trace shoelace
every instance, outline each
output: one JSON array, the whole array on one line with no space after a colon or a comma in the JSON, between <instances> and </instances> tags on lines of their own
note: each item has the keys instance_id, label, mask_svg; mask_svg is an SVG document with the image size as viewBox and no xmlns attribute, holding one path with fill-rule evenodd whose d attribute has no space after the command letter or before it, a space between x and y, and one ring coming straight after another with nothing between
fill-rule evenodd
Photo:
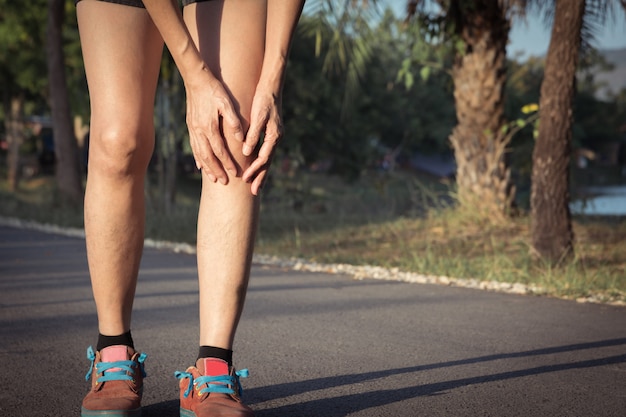
<instances>
[{"instance_id":1,"label":"shoelace","mask_svg":"<svg viewBox=\"0 0 626 417\"><path fill-rule=\"evenodd\" d=\"M250 375L248 369L243 369L235 372L235 375L209 376L202 376L195 379L192 373L186 372L176 371L175 376L178 380L188 378L190 381L188 387L184 394L185 399L191 392L193 386L201 386L207 384L199 390L199 394L212 393L219 393L232 395L236 393L231 387L237 387L237 394L241 397L244 391L240 382L240 378L246 378Z\"/></svg>"},{"instance_id":2,"label":"shoelace","mask_svg":"<svg viewBox=\"0 0 626 417\"><path fill-rule=\"evenodd\" d=\"M101 362L95 365L96 374L104 374L95 381L101 383L109 381L129 380L133 380L133 377L129 374L134 374L135 372L134 368L135 362L131 360L124 360L126 361L105 362ZM91 362L89 370L85 378L88 382L92 374L96 357L92 347L90 346L87 350L87 357ZM143 377L147 377L143 364L147 356L145 353L141 353L137 359ZM119 371L109 372L105 372L118 367Z\"/></svg>"}]
</instances>

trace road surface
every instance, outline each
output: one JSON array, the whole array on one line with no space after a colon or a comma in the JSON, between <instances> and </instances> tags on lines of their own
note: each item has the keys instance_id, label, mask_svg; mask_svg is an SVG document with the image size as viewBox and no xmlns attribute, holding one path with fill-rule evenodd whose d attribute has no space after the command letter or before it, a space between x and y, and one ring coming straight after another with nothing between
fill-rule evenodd
<instances>
[{"instance_id":1,"label":"road surface","mask_svg":"<svg viewBox=\"0 0 626 417\"><path fill-rule=\"evenodd\" d=\"M250 369L250 378L243 380L245 400L257 411L257 417L501 416L626 416L626 309L540 297L510 295L450 287L371 280L354 280L347 276L297 272L255 265L235 350L236 366ZM83 378L89 367L85 352L96 340L97 330L83 239L0 226L0 416L79 416L81 399L89 387ZM178 393L174 370L183 370L194 361L197 350L197 286L194 256L148 248L144 255L135 305L133 334L137 348L148 353L143 417L172 417L178 415Z\"/></svg>"}]
</instances>

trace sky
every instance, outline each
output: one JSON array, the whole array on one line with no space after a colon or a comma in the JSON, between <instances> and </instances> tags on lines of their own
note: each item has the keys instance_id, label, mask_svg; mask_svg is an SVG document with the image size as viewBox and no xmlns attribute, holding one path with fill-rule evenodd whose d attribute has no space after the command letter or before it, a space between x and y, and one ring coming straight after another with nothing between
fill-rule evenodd
<instances>
[{"instance_id":1,"label":"sky","mask_svg":"<svg viewBox=\"0 0 626 417\"><path fill-rule=\"evenodd\" d=\"M513 26L510 35L510 43L507 50L509 56L513 56L519 52L523 52L522 58L531 55L544 55L547 51L550 38L550 28L545 25L543 21L543 16L538 16L537 13L532 13L527 16L526 21L518 19L513 22ZM597 39L594 45L599 49L613 49L626 48L626 15L618 9L616 15L612 21L610 18L597 34ZM385 0L383 3L389 4L397 15L402 16L406 13L406 0Z\"/></svg>"},{"instance_id":2,"label":"sky","mask_svg":"<svg viewBox=\"0 0 626 417\"><path fill-rule=\"evenodd\" d=\"M533 55L544 55L547 51L550 38L550 28L547 28L542 18L535 15L529 15L526 22L519 20L514 22L510 35L510 43L507 49L509 56L515 55L518 52L523 52L524 56ZM622 12L613 19L608 21L598 32L594 46L599 49L613 49L626 48L626 18Z\"/></svg>"}]
</instances>

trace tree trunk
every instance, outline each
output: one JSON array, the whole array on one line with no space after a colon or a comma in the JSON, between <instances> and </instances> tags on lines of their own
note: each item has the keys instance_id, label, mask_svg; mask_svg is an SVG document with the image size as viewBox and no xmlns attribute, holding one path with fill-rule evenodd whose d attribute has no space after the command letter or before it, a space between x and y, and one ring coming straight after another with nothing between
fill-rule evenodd
<instances>
[{"instance_id":1,"label":"tree trunk","mask_svg":"<svg viewBox=\"0 0 626 417\"><path fill-rule=\"evenodd\" d=\"M8 99L5 103L5 124L7 144L7 178L8 188L11 192L16 191L19 183L21 171L20 154L20 148L24 141L25 132L24 117L24 98L22 94Z\"/></svg>"},{"instance_id":2,"label":"tree trunk","mask_svg":"<svg viewBox=\"0 0 626 417\"><path fill-rule=\"evenodd\" d=\"M506 79L506 47L510 25L506 13L499 0L477 0L472 2L458 0L451 2L450 15L454 21L457 32L465 44L462 51L457 52L453 68L454 93L457 123L450 137L451 144L454 150L457 167L456 177L459 201L462 207L480 211L494 219L503 218L509 214L512 207L515 193L505 155L510 138L502 131L505 125L504 110L504 90Z\"/></svg>"},{"instance_id":3,"label":"tree trunk","mask_svg":"<svg viewBox=\"0 0 626 417\"><path fill-rule=\"evenodd\" d=\"M171 103L174 92L169 80L166 76L162 76L159 94L158 104L160 120L159 123L158 153L159 165L159 185L162 201L162 207L165 214L171 214L175 205L176 195L177 162L178 158L176 146L176 133L172 123L172 107ZM172 78L170 71L170 78Z\"/></svg>"},{"instance_id":4,"label":"tree trunk","mask_svg":"<svg viewBox=\"0 0 626 417\"><path fill-rule=\"evenodd\" d=\"M575 91L575 77L581 40L581 31L585 9L585 0L558 0L556 4L553 28L545 66L544 78L541 86L539 131L533 152L531 203L532 223L531 227L533 252L535 256L556 263L573 256L573 235L569 205L569 166L571 150L572 104Z\"/></svg>"},{"instance_id":5,"label":"tree trunk","mask_svg":"<svg viewBox=\"0 0 626 417\"><path fill-rule=\"evenodd\" d=\"M65 0L49 0L48 5L47 40L47 59L50 89L50 102L52 115L56 160L56 177L58 189L64 201L76 206L82 203L83 193L77 142L74 133L69 101L65 71L62 32L62 28L65 10Z\"/></svg>"}]
</instances>

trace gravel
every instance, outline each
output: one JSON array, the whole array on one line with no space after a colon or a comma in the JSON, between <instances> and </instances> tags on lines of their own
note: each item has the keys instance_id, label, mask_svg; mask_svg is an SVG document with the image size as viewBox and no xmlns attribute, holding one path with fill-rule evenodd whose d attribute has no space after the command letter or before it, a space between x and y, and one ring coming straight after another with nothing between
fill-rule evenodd
<instances>
[{"instance_id":1,"label":"gravel","mask_svg":"<svg viewBox=\"0 0 626 417\"><path fill-rule=\"evenodd\" d=\"M493 280L483 280L472 278L456 278L444 276L428 275L401 270L397 268L387 268L371 265L356 265L337 263L318 263L299 258L285 258L269 255L255 254L253 258L253 264L276 267L288 270L347 275L357 280L372 279L459 287L521 295L547 295L548 291L540 286L530 284L501 282ZM45 224L13 218L0 217L0 225L38 230L44 232L80 238L85 238L85 233L83 229L73 228L63 228L55 225ZM196 250L194 245L189 244L145 239L145 246L160 249L170 250L180 253L195 254ZM626 306L626 293L619 296L609 297L605 294L599 293L575 299L580 303L598 303L619 306Z\"/></svg>"}]
</instances>

